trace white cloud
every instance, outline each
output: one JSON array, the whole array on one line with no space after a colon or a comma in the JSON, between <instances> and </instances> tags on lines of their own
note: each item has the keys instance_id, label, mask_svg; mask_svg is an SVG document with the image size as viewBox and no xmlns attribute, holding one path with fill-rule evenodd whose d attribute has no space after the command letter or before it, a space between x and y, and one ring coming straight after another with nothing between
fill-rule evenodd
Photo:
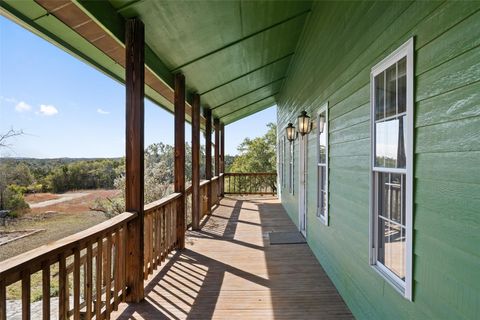
<instances>
[{"instance_id":1,"label":"white cloud","mask_svg":"<svg viewBox=\"0 0 480 320\"><path fill-rule=\"evenodd\" d=\"M40 109L39 113L46 116L52 116L56 114L58 114L58 110L52 105L40 105Z\"/></svg>"},{"instance_id":2,"label":"white cloud","mask_svg":"<svg viewBox=\"0 0 480 320\"><path fill-rule=\"evenodd\" d=\"M29 111L33 108L30 105L23 101L21 101L15 105L15 110L18 112L24 112Z\"/></svg>"},{"instance_id":3,"label":"white cloud","mask_svg":"<svg viewBox=\"0 0 480 320\"><path fill-rule=\"evenodd\" d=\"M110 112L108 111L106 111L100 108L98 108L97 111L99 114L105 114L103 115L110 114Z\"/></svg>"}]
</instances>

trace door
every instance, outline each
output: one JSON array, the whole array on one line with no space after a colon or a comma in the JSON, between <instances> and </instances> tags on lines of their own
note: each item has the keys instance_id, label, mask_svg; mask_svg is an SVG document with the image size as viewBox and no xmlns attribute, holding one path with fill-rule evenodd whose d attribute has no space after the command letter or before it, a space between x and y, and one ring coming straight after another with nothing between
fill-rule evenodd
<instances>
[{"instance_id":1,"label":"door","mask_svg":"<svg viewBox=\"0 0 480 320\"><path fill-rule=\"evenodd\" d=\"M306 191L307 183L307 140L308 142L307 136L300 136L299 151L299 205L299 228L301 233L306 237L307 223L307 203L306 199L307 189Z\"/></svg>"}]
</instances>

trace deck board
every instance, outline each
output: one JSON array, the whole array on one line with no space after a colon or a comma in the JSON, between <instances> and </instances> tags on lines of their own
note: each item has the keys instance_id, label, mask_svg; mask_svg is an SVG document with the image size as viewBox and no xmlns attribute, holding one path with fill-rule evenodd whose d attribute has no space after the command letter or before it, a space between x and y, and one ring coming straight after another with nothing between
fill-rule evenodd
<instances>
[{"instance_id":1,"label":"deck board","mask_svg":"<svg viewBox=\"0 0 480 320\"><path fill-rule=\"evenodd\" d=\"M211 215L202 221L201 231L191 231L187 233L185 250L173 254L160 270L146 281L146 299L138 304L121 304L118 311L113 314L111 318L124 319L353 319L352 315L333 285L306 244L269 245L268 233L274 231L296 231L295 227L276 198L268 196L258 197L225 197Z\"/></svg>"}]
</instances>

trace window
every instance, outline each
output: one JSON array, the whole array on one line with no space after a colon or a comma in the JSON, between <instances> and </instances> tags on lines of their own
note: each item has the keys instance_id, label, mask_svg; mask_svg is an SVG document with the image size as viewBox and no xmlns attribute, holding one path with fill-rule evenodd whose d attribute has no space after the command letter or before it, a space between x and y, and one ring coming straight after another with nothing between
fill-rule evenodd
<instances>
[{"instance_id":1,"label":"window","mask_svg":"<svg viewBox=\"0 0 480 320\"><path fill-rule=\"evenodd\" d=\"M413 38L406 43L372 69L371 78L371 100L372 160L372 180L370 250L370 262L379 273L408 299L411 299L412 273L412 221L413 133Z\"/></svg>"},{"instance_id":2,"label":"window","mask_svg":"<svg viewBox=\"0 0 480 320\"><path fill-rule=\"evenodd\" d=\"M317 204L317 217L326 225L328 225L328 102L325 105L321 107L318 113L316 122L317 132Z\"/></svg>"},{"instance_id":3,"label":"window","mask_svg":"<svg viewBox=\"0 0 480 320\"><path fill-rule=\"evenodd\" d=\"M290 147L289 162L289 191L293 196L294 192L294 143L295 142L291 141L289 147Z\"/></svg>"}]
</instances>

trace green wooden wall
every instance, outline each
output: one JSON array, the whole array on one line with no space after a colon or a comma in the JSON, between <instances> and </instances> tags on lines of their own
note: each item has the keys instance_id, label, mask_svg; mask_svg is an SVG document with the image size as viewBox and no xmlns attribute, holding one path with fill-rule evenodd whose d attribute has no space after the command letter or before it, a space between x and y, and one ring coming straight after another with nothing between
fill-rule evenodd
<instances>
[{"instance_id":1,"label":"green wooden wall","mask_svg":"<svg viewBox=\"0 0 480 320\"><path fill-rule=\"evenodd\" d=\"M278 101L278 121L279 135L283 135L287 122L293 122L303 109L313 116L322 104L329 101L330 172L329 176L330 226L323 226L315 215L317 182L315 134L309 135L308 168L308 243L355 316L360 319L480 319L480 2L403 2L315 2L308 18ZM415 37L415 110L414 185L413 302L406 300L369 266L368 253L369 225L370 96L369 92L371 68L412 36ZM298 138L295 149L295 195L282 190L282 202L294 222L298 224Z\"/></svg>"}]
</instances>

